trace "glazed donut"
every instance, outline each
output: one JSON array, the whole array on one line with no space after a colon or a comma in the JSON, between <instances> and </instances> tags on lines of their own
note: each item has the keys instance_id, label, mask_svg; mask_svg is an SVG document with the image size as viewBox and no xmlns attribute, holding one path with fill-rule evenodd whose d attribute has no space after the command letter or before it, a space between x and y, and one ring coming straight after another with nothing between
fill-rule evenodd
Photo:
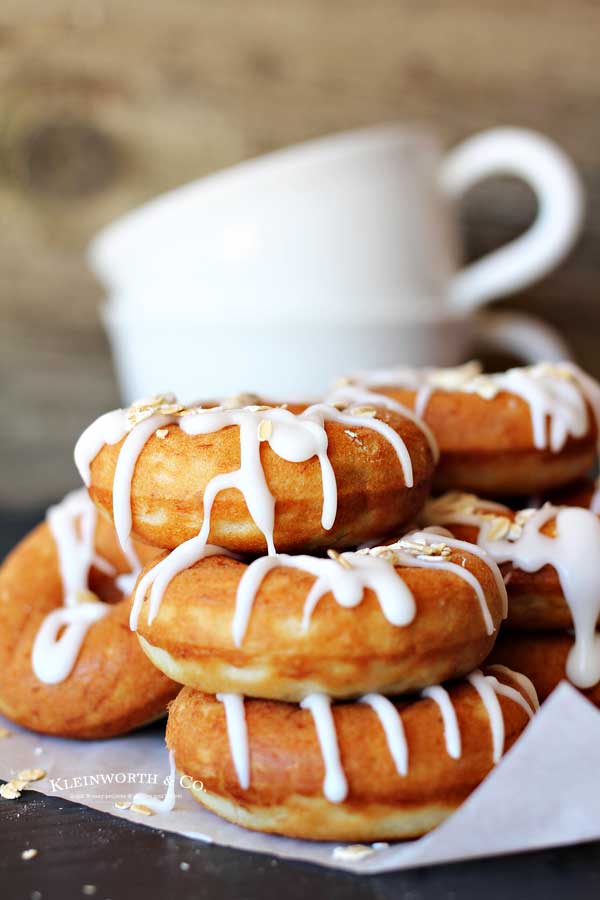
<instances>
[{"instance_id":1,"label":"glazed donut","mask_svg":"<svg viewBox=\"0 0 600 900\"><path fill-rule=\"evenodd\" d=\"M60 505L49 510L47 521L37 526L7 557L0 570L0 711L14 722L37 732L75 738L103 738L127 732L161 715L179 688L149 663L128 627L130 604L123 594L131 585L127 573L131 567L119 549L112 526L99 516L84 490L67 496ZM143 563L155 557L156 549L135 545Z\"/></svg>"},{"instance_id":2,"label":"glazed donut","mask_svg":"<svg viewBox=\"0 0 600 900\"><path fill-rule=\"evenodd\" d=\"M466 799L523 731L538 705L534 689L528 679L501 668L472 673L467 680L445 688L438 685L426 689L420 697L391 701L379 694L369 694L357 702L332 705L324 694L311 694L299 706L263 700L245 700L238 694L213 696L185 687L170 707L166 738L179 770L188 776L187 783L202 781L203 789L189 788L197 801L220 816L246 828L306 839L368 842L418 837L438 825Z\"/></svg>"},{"instance_id":3,"label":"glazed donut","mask_svg":"<svg viewBox=\"0 0 600 900\"><path fill-rule=\"evenodd\" d=\"M490 651L506 609L506 590L497 564L473 545L424 533L414 533L393 544L352 553L332 553L332 558L278 555L258 558L249 565L222 555L209 555L172 578L160 579L160 563L147 571L137 586L131 621L150 660L172 679L209 693L234 692L277 700L298 701L311 692L320 691L337 698L351 697L374 690L390 694L412 691L441 680L463 676L482 662ZM153 579L154 587L144 601Z\"/></svg>"},{"instance_id":4,"label":"glazed donut","mask_svg":"<svg viewBox=\"0 0 600 900\"><path fill-rule=\"evenodd\" d=\"M528 495L558 488L586 475L596 460L600 412L600 385L571 363L557 365L545 364L484 376L477 362L453 369L411 369L401 368L361 373L339 381L327 398L331 401L382 403L381 396L388 397L391 409L397 403L412 408L429 425L439 445L440 460L435 477L436 490L466 490L494 496Z\"/></svg>"},{"instance_id":5,"label":"glazed donut","mask_svg":"<svg viewBox=\"0 0 600 900\"><path fill-rule=\"evenodd\" d=\"M574 640L572 636L566 633L532 632L526 633L508 632L501 635L489 658L489 664L502 664L507 666L520 665L520 671L527 675L534 685L538 694L540 702L543 702L563 679L567 679L566 667L569 656L572 651ZM581 691L595 706L600 707L600 682L592 687Z\"/></svg>"},{"instance_id":6,"label":"glazed donut","mask_svg":"<svg viewBox=\"0 0 600 900\"><path fill-rule=\"evenodd\" d=\"M387 535L413 519L427 496L433 475L434 458L426 430L410 410L404 414L372 406L337 407L317 404L297 413L281 407L227 403L217 407L182 407L171 397L160 397L102 416L83 433L75 449L76 462L95 504L113 517L120 543L126 547L132 533L149 544L178 550L178 558L185 557L189 566L196 549L210 541L239 553L308 552L315 549L356 546L374 535Z\"/></svg>"},{"instance_id":7,"label":"glazed donut","mask_svg":"<svg viewBox=\"0 0 600 900\"><path fill-rule=\"evenodd\" d=\"M452 493L428 502L422 514L422 521L429 526L445 526L462 539L475 542L502 566L508 594L508 626L515 629L550 630L574 628L575 640L567 662L567 673L577 687L588 688L600 682L600 640L595 632L600 615L600 520L591 510L578 507L555 507L548 503L538 510L529 509L514 513L506 507L469 495Z\"/></svg>"}]
</instances>

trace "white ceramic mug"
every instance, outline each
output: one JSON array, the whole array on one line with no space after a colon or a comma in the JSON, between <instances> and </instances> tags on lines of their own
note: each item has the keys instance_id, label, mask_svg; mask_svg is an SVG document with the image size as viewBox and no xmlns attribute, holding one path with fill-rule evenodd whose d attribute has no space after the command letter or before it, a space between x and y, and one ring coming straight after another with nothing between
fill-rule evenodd
<instances>
[{"instance_id":1,"label":"white ceramic mug","mask_svg":"<svg viewBox=\"0 0 600 900\"><path fill-rule=\"evenodd\" d=\"M574 168L561 151L546 138L518 129L496 129L467 140L442 160L436 138L419 129L390 125L329 137L247 162L166 194L110 225L92 242L89 259L110 293L104 312L125 399L168 386L187 398L248 390L284 396L319 393L332 376L345 370L398 363L451 364L462 362L475 336L512 346L528 358L555 358L565 352L560 340L520 319L491 320L470 315L480 305L540 278L561 260L577 236L582 216L582 192ZM476 180L507 172L525 179L538 197L538 218L523 236L462 270L454 203Z\"/></svg>"}]
</instances>

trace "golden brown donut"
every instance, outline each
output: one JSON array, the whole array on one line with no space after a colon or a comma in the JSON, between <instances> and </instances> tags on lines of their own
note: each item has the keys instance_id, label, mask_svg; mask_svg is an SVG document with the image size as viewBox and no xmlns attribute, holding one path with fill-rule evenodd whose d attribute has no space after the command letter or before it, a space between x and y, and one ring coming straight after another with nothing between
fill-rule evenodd
<instances>
[{"instance_id":1,"label":"golden brown donut","mask_svg":"<svg viewBox=\"0 0 600 900\"><path fill-rule=\"evenodd\" d=\"M315 417L326 416L323 425L307 422L308 410L297 415L288 409L259 406L208 410L188 409L157 399L151 405L108 414L83 433L75 454L96 506L113 516L115 505L113 486L118 462L144 428L147 436L131 458L133 474L129 484L122 485L117 502L131 510L131 532L147 543L171 549L198 535L204 520L203 507L207 489L219 484L210 515L209 542L239 552L258 554L275 548L282 552L303 552L318 549L355 546L374 535L389 534L414 518L428 494L433 474L433 456L426 435L411 418L373 407L358 408L356 415L320 405ZM412 467L413 487L407 487L406 473L388 435L403 442ZM102 436L105 423L116 426L115 443L106 443ZM218 424L208 433L187 433L186 428L202 427L213 420ZM331 523L324 523L325 507L334 508L337 484L337 506ZM242 471L244 487L226 485ZM245 454L241 459L242 431L235 421L243 420ZM260 528L255 519L261 517L267 524ZM334 494L333 506L324 496ZM271 547L266 535L273 530ZM254 506L250 514L246 496ZM375 429L387 429L387 436Z\"/></svg>"},{"instance_id":2,"label":"golden brown donut","mask_svg":"<svg viewBox=\"0 0 600 900\"><path fill-rule=\"evenodd\" d=\"M518 666L520 671L530 679L535 687L541 703L545 700L562 680L568 678L566 671L567 658L574 645L573 637L568 633L531 632L525 633L507 632L501 634L486 664L502 664L512 668ZM581 691L595 706L600 707L600 683L592 687Z\"/></svg>"},{"instance_id":3,"label":"golden brown donut","mask_svg":"<svg viewBox=\"0 0 600 900\"><path fill-rule=\"evenodd\" d=\"M348 379L330 394L331 398L371 397L371 402L377 402L377 395L383 395L404 406L417 410L434 434L440 448L440 460L436 471L434 486L437 491L458 490L471 491L488 496L530 495L556 489L586 475L594 464L597 453L600 390L594 381L572 365L552 366L547 364L491 375L481 375L479 366L470 364L456 369L422 370L403 369L366 373ZM552 447L552 421L566 423L566 434ZM537 438L534 432L534 414L547 419ZM566 383L574 396L562 399L561 392ZM529 403L524 396L533 389L539 398Z\"/></svg>"},{"instance_id":4,"label":"golden brown donut","mask_svg":"<svg viewBox=\"0 0 600 900\"><path fill-rule=\"evenodd\" d=\"M130 630L128 622L130 603L116 587L114 575L107 575L94 566L90 571L88 588L111 605L109 613L89 627L71 673L59 683L42 683L32 669L32 650L41 625L48 615L63 604L63 588L56 545L46 521L39 525L14 548L0 568L0 711L14 722L37 732L75 738L103 738L127 732L161 715L180 688L150 664ZM130 568L119 549L111 524L98 518L94 544L99 554L121 574ZM137 545L140 556L147 561L156 554L156 550Z\"/></svg>"},{"instance_id":5,"label":"golden brown donut","mask_svg":"<svg viewBox=\"0 0 600 900\"><path fill-rule=\"evenodd\" d=\"M491 648L505 610L506 597L500 573L494 563L458 546L433 540L428 546L409 537L390 546L324 559L310 557L260 558L250 565L216 554L175 575L164 592L156 618L151 618L149 599L143 602L137 628L142 646L152 662L173 679L209 693L240 691L251 696L299 702L309 692L320 691L341 699L376 690L388 694L412 691L438 681L460 677L479 665ZM319 577L319 599L311 615L303 622L305 606Z\"/></svg>"},{"instance_id":6,"label":"golden brown donut","mask_svg":"<svg viewBox=\"0 0 600 900\"><path fill-rule=\"evenodd\" d=\"M347 789L345 795L335 763L326 764L311 709L266 700L246 700L244 706L249 762L248 787L241 787L241 768L232 756L225 707L216 697L185 687L170 707L166 740L174 754L177 768L192 780L202 781L203 789L191 788L193 796L206 808L235 823L251 829L308 839L370 842L417 837L430 830L452 813L487 775L494 765L490 716L475 687L462 681L449 687L446 698L455 715L461 744L457 759L448 755L452 745L451 728L445 730L438 702L430 698L394 699L392 716L400 715L407 751L405 774L399 774L398 753L394 759L378 714L367 704L358 702L334 705L331 709L341 770ZM500 727L504 726L504 740L496 749L496 756L509 749L525 728L535 707L535 694L521 676L488 670L499 682L512 688L513 697L497 695ZM242 739L235 751L244 759ZM488 687L496 681L486 677Z\"/></svg>"}]
</instances>

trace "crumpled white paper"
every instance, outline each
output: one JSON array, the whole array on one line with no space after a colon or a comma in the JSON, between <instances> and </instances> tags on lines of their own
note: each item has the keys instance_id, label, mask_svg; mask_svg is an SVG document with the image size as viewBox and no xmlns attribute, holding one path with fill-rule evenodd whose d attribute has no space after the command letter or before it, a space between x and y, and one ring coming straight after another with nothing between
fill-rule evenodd
<instances>
[{"instance_id":1,"label":"crumpled white paper","mask_svg":"<svg viewBox=\"0 0 600 900\"><path fill-rule=\"evenodd\" d=\"M429 835L418 840L377 849L363 859L349 860L334 855L335 844L322 844L253 833L221 820L201 807L177 781L177 805L172 813L147 816L114 807L116 801L129 800L137 790L163 796L168 775L168 757L160 731L152 730L109 741L87 743L44 737L27 732L0 717L0 722L13 733L0 741L0 778L8 780L27 767L43 768L47 778L30 786L32 790L67 799L152 827L227 846L363 873L374 873L600 839L600 780L598 770L600 751L600 712L565 681L552 694L517 743L485 781L456 813ZM20 802L28 802L25 792Z\"/></svg>"}]
</instances>

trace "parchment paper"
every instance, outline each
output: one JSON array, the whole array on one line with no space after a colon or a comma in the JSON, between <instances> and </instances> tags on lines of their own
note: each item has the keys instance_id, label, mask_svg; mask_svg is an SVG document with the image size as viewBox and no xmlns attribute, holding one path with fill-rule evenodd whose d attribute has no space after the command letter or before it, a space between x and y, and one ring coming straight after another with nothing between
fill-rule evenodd
<instances>
[{"instance_id":1,"label":"parchment paper","mask_svg":"<svg viewBox=\"0 0 600 900\"><path fill-rule=\"evenodd\" d=\"M168 772L168 760L161 729L153 729L110 741L86 743L43 737L25 731L0 717L0 723L11 731L11 736L0 740L0 778L8 780L26 767L44 768L48 776L32 785L30 789L82 803L87 806L155 828L235 848L256 851L362 873L372 873L600 839L600 779L598 769L600 754L600 712L565 682L557 688L514 747L461 808L431 834L418 840L377 849L363 859L351 860L334 856L335 845L287 839L250 832L228 823L204 810L177 781L175 811L150 817L114 807L116 801L129 800L136 790L163 796ZM27 802L27 790L18 802Z\"/></svg>"}]
</instances>

